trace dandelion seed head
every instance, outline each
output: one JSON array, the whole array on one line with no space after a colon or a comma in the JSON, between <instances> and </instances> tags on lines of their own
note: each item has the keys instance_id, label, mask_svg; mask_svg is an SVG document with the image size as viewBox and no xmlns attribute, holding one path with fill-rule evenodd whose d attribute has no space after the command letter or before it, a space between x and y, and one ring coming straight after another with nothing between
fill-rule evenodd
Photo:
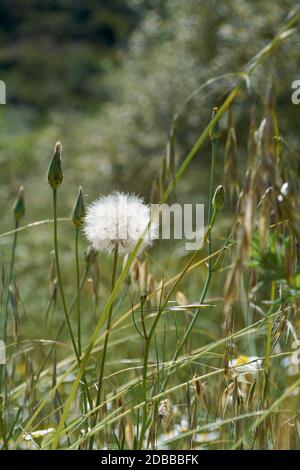
<instances>
[{"instance_id":1,"label":"dandelion seed head","mask_svg":"<svg viewBox=\"0 0 300 470\"><path fill-rule=\"evenodd\" d=\"M139 239L142 238L142 242L139 253L147 246L151 245L153 241L157 236L157 228L153 224L148 228L150 220L150 207L146 205L141 197L131 194L116 192L107 196L102 196L88 207L85 219L84 232L87 239L96 251L104 252L111 254L117 247L119 254L124 255L133 251Z\"/></svg>"}]
</instances>

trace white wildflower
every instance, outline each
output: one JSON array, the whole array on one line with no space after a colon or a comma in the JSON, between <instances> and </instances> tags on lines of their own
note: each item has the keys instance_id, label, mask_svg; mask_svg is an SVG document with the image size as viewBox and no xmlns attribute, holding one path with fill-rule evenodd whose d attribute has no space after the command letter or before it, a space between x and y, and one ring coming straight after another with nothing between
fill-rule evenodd
<instances>
[{"instance_id":1,"label":"white wildflower","mask_svg":"<svg viewBox=\"0 0 300 470\"><path fill-rule=\"evenodd\" d=\"M124 255L133 251L139 239L143 238L140 250L141 252L147 245L151 245L153 240L157 237L157 229L152 222L148 230L150 219L150 208L146 205L141 197L131 194L116 192L110 195L101 197L88 207L85 222L84 230L86 237L96 251L106 252L110 255L117 247L119 254Z\"/></svg>"},{"instance_id":2,"label":"white wildflower","mask_svg":"<svg viewBox=\"0 0 300 470\"><path fill-rule=\"evenodd\" d=\"M24 440L28 441L41 438L44 437L44 436L54 432L54 428L53 427L46 429L42 429L29 433L25 433L23 436Z\"/></svg>"},{"instance_id":3,"label":"white wildflower","mask_svg":"<svg viewBox=\"0 0 300 470\"><path fill-rule=\"evenodd\" d=\"M282 202L285 196L286 197L288 194L289 185L288 182L287 182L283 183L283 184L280 189L280 193L277 198L279 202Z\"/></svg>"},{"instance_id":4,"label":"white wildflower","mask_svg":"<svg viewBox=\"0 0 300 470\"><path fill-rule=\"evenodd\" d=\"M230 372L232 377L237 377L238 382L247 382L245 383L251 382L262 366L262 361L258 357L254 356L249 356L241 355L236 358L229 361L229 366Z\"/></svg>"},{"instance_id":5,"label":"white wildflower","mask_svg":"<svg viewBox=\"0 0 300 470\"><path fill-rule=\"evenodd\" d=\"M300 371L300 340L297 340L292 342L292 347L294 351L291 355L282 359L281 364L282 366L287 368L287 375L291 376L295 375L299 375Z\"/></svg>"}]
</instances>

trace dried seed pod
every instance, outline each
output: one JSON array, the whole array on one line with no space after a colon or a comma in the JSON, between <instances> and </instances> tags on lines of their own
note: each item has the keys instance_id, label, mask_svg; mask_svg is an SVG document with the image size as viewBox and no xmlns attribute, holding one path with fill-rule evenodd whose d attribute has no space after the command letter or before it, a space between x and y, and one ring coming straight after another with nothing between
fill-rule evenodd
<instances>
[{"instance_id":1,"label":"dried seed pod","mask_svg":"<svg viewBox=\"0 0 300 470\"><path fill-rule=\"evenodd\" d=\"M125 439L129 449L133 449L134 445L134 427L132 422L128 419L126 420L125 429Z\"/></svg>"},{"instance_id":2,"label":"dried seed pod","mask_svg":"<svg viewBox=\"0 0 300 470\"><path fill-rule=\"evenodd\" d=\"M225 146L224 167L225 177L228 182L230 195L238 194L239 190L238 178L237 171L238 167L237 162L237 142L235 126L233 115L232 108L230 108L228 114L227 134L227 138Z\"/></svg>"},{"instance_id":3,"label":"dried seed pod","mask_svg":"<svg viewBox=\"0 0 300 470\"><path fill-rule=\"evenodd\" d=\"M140 270L140 262L136 259L132 265L130 271L131 283L133 287L137 289L139 288Z\"/></svg>"},{"instance_id":4,"label":"dried seed pod","mask_svg":"<svg viewBox=\"0 0 300 470\"><path fill-rule=\"evenodd\" d=\"M139 284L140 294L143 295L147 295L147 288L148 268L148 264L146 260L145 260L140 264L139 271Z\"/></svg>"},{"instance_id":5,"label":"dried seed pod","mask_svg":"<svg viewBox=\"0 0 300 470\"><path fill-rule=\"evenodd\" d=\"M160 402L158 410L158 414L163 426L165 432L167 429L170 425L173 419L173 407L170 400L169 399L165 399Z\"/></svg>"},{"instance_id":6,"label":"dried seed pod","mask_svg":"<svg viewBox=\"0 0 300 470\"><path fill-rule=\"evenodd\" d=\"M202 406L208 409L206 398L205 399L204 385L199 376L198 378L196 374L194 376L195 381L193 382L193 386L196 397L200 402Z\"/></svg>"}]
</instances>

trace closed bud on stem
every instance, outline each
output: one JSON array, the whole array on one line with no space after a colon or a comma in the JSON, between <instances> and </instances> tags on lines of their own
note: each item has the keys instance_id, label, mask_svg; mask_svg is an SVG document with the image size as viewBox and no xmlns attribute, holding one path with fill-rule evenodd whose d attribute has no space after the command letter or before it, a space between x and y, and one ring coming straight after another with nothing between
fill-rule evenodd
<instances>
[{"instance_id":1,"label":"closed bud on stem","mask_svg":"<svg viewBox=\"0 0 300 470\"><path fill-rule=\"evenodd\" d=\"M61 184L63 179L63 175L61 162L62 146L60 142L56 142L54 149L54 153L51 161L49 167L47 175L47 180L52 189L57 189Z\"/></svg>"},{"instance_id":2,"label":"closed bud on stem","mask_svg":"<svg viewBox=\"0 0 300 470\"><path fill-rule=\"evenodd\" d=\"M221 185L220 185L216 188L212 201L212 205L214 210L218 211L222 209L224 205L225 195L225 191L223 186Z\"/></svg>"},{"instance_id":3,"label":"closed bud on stem","mask_svg":"<svg viewBox=\"0 0 300 470\"><path fill-rule=\"evenodd\" d=\"M18 222L22 219L25 213L24 193L24 189L22 185L19 189L18 195L14 205L13 208L13 213L15 221Z\"/></svg>"},{"instance_id":4,"label":"closed bud on stem","mask_svg":"<svg viewBox=\"0 0 300 470\"><path fill-rule=\"evenodd\" d=\"M83 225L85 216L85 207L83 193L81 185L79 188L78 196L73 209L71 217L74 225L76 229L80 229Z\"/></svg>"},{"instance_id":5,"label":"closed bud on stem","mask_svg":"<svg viewBox=\"0 0 300 470\"><path fill-rule=\"evenodd\" d=\"M212 141L218 140L220 138L221 134L219 126L219 122L217 122L217 123L212 126L211 126L209 135L210 135L211 142ZM214 106L212 114L212 118L213 120L218 111L218 108Z\"/></svg>"}]
</instances>

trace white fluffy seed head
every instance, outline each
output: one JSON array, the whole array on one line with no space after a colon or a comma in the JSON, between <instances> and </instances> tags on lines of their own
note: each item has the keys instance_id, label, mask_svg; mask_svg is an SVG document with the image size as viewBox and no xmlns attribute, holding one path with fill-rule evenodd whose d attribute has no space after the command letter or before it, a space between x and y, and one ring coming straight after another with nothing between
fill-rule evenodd
<instances>
[{"instance_id":1,"label":"white fluffy seed head","mask_svg":"<svg viewBox=\"0 0 300 470\"><path fill-rule=\"evenodd\" d=\"M96 251L105 252L110 254L117 248L120 255L132 252L136 245L138 240L143 237L140 252L147 246L151 245L153 241L157 236L157 228L152 224L147 231L151 216L149 206L145 204L142 198L132 194L116 192L110 195L101 197L88 207L85 219L84 232L88 241Z\"/></svg>"}]
</instances>

